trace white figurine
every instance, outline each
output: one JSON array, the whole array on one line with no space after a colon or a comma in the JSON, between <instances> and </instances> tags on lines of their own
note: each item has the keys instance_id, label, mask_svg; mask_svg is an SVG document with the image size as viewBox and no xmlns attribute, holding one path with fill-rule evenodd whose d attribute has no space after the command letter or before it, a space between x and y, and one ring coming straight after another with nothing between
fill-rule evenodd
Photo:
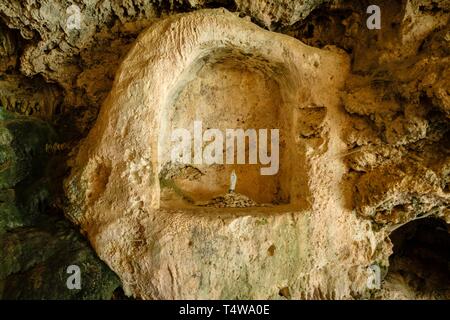
<instances>
[{"instance_id":1,"label":"white figurine","mask_svg":"<svg viewBox=\"0 0 450 320\"><path fill-rule=\"evenodd\" d=\"M230 185L229 192L231 193L235 191L236 184L237 180L237 176L234 170L233 170L231 174L230 181Z\"/></svg>"}]
</instances>

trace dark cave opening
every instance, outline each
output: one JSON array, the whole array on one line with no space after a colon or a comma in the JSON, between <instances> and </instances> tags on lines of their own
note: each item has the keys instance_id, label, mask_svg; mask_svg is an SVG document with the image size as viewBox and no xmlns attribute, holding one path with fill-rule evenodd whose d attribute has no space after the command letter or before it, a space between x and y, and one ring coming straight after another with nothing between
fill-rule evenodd
<instances>
[{"instance_id":1,"label":"dark cave opening","mask_svg":"<svg viewBox=\"0 0 450 320\"><path fill-rule=\"evenodd\" d=\"M390 236L393 246L393 253L389 259L390 264L388 276L395 274L403 279L405 284L415 291L425 295L431 295L437 298L442 297L447 297L450 293L450 236L449 232L450 226L446 224L443 220L435 218L425 218L412 221L395 230Z\"/></svg>"}]
</instances>

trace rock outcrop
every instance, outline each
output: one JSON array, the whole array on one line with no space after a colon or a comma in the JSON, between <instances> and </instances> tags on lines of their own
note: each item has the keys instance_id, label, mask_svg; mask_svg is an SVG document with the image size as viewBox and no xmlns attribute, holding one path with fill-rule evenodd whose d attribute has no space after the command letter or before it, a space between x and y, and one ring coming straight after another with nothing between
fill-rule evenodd
<instances>
[{"instance_id":1,"label":"rock outcrop","mask_svg":"<svg viewBox=\"0 0 450 320\"><path fill-rule=\"evenodd\" d=\"M236 0L236 5L238 10L252 17L257 21L271 30L277 28L290 26L305 18L316 8L325 3L330 1L328 0L302 0L298 1L282 0L260 0L256 1L248 0Z\"/></svg>"},{"instance_id":2,"label":"rock outcrop","mask_svg":"<svg viewBox=\"0 0 450 320\"><path fill-rule=\"evenodd\" d=\"M9 298L109 298L119 282L114 274L94 256L92 249L62 218L63 213L81 228L99 257L119 275L127 294L140 298L345 298L394 298L425 299L449 297L444 266L448 256L450 158L449 41L450 0L377 0L381 10L381 30L369 30L366 25L368 1L312 0L299 1L267 0L74 1L71 9L66 2L43 0L0 3L0 93L1 111L0 140L0 245L5 248L0 265L0 293ZM280 153L279 174L262 177L256 165L212 165L180 164L169 162L170 132L177 127L189 128L200 118L206 128L280 128ZM73 260L89 262L86 287L81 292L51 288L52 274L65 275L64 267ZM236 193L227 193L232 169L238 176ZM32 284L39 277L37 290L21 290L19 283ZM374 270L382 277L381 287L373 286ZM46 241L50 245L35 255L30 252ZM99 281L105 283L96 290L92 284ZM203 9L225 7L228 11ZM69 159L71 171L64 164Z\"/></svg>"},{"instance_id":3,"label":"rock outcrop","mask_svg":"<svg viewBox=\"0 0 450 320\"><path fill-rule=\"evenodd\" d=\"M48 164L49 158L46 147L56 140L56 134L49 124L36 118L15 115L0 108L0 239L1 246L0 257L0 299L110 299L115 289L120 286L118 279L98 258L84 238L60 215L49 214L49 201L55 186L51 183ZM67 268L72 265L80 266L82 286L79 290L68 290L66 285Z\"/></svg>"},{"instance_id":4,"label":"rock outcrop","mask_svg":"<svg viewBox=\"0 0 450 320\"><path fill-rule=\"evenodd\" d=\"M140 36L119 69L113 89L102 107L96 124L82 145L72 164L72 174L66 182L66 191L71 204L66 212L71 219L85 230L97 252L121 278L127 293L146 299L206 298L280 298L280 292L288 291L291 298L345 298L366 294L368 273L367 268L373 261L383 261L386 257L379 254L375 246L383 237L371 230L367 221L361 220L344 206L342 196L334 192L345 171L345 166L335 155L345 151L345 144L339 136L347 120L343 110L339 108L340 92L349 66L346 54L334 48L320 50L306 46L294 39L266 31L224 10L210 10L168 18L153 26ZM229 118L220 116L216 103L231 100L219 100L212 88L221 92L224 77L241 77L249 71L263 73L278 84L284 104L271 106L275 111L282 109L287 119L284 127L293 129L279 133L288 151L298 160L289 167L289 203L265 208L251 207L241 213L222 208L191 207L174 204L164 207L160 195L164 186L159 183L159 174L170 154L170 136L165 129L173 127L173 121L191 121L190 114L202 112L209 115L208 104L202 105L202 111L189 111L194 107L189 96L198 97L194 79L210 79L200 86L222 122L213 122L219 127L225 126ZM245 94L251 102L251 91L238 91L246 87L242 84L223 99ZM295 121L309 110L311 120L307 127L316 134L309 134L304 123ZM253 108L245 110L250 115L242 119L242 126L251 125ZM206 168L196 168L213 179L224 170L209 174ZM328 234L335 234L333 244L325 240ZM217 68L220 78L213 78L213 67ZM253 95L259 87L259 83L252 83ZM179 109L184 103L188 105L186 113ZM173 118L170 113L171 109L179 110ZM242 70L235 76L234 69Z\"/></svg>"}]
</instances>

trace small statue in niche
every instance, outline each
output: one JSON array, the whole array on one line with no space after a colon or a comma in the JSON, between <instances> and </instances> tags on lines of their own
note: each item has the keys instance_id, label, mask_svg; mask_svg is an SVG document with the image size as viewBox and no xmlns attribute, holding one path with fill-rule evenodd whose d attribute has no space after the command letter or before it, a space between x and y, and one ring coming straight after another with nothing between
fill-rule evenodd
<instances>
[{"instance_id":1,"label":"small statue in niche","mask_svg":"<svg viewBox=\"0 0 450 320\"><path fill-rule=\"evenodd\" d=\"M237 176L235 172L235 170L233 170L230 177L230 184L229 193L233 193L235 190L236 185L237 181Z\"/></svg>"},{"instance_id":2,"label":"small statue in niche","mask_svg":"<svg viewBox=\"0 0 450 320\"><path fill-rule=\"evenodd\" d=\"M210 207L223 208L238 208L251 207L260 206L256 202L244 195L236 192L235 191L237 180L237 176L234 170L233 170L230 177L230 186L228 191L225 195L216 197L211 200L205 204L200 206Z\"/></svg>"}]
</instances>

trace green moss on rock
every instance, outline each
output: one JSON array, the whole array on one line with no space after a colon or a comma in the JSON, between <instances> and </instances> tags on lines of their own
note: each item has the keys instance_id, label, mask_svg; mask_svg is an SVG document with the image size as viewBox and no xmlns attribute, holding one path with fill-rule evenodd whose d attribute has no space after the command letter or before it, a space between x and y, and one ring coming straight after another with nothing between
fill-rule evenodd
<instances>
[{"instance_id":1,"label":"green moss on rock","mask_svg":"<svg viewBox=\"0 0 450 320\"><path fill-rule=\"evenodd\" d=\"M15 227L21 226L32 225L39 213L39 208L49 196L48 186L49 182L45 176L48 156L45 150L46 144L54 141L56 137L54 131L49 124L36 118L16 115L9 112L0 107L0 234Z\"/></svg>"},{"instance_id":2,"label":"green moss on rock","mask_svg":"<svg viewBox=\"0 0 450 320\"><path fill-rule=\"evenodd\" d=\"M119 278L101 261L97 257L89 245L71 226L67 221L50 217L42 221L39 226L19 228L0 236L0 241L5 249L0 254L0 298L5 299L109 299L113 296L113 292L120 286ZM69 289L66 284L67 278L72 275L67 273L67 268L71 265L78 265L81 271L81 289Z\"/></svg>"},{"instance_id":3,"label":"green moss on rock","mask_svg":"<svg viewBox=\"0 0 450 320\"><path fill-rule=\"evenodd\" d=\"M16 115L6 111L0 107L0 282L0 299L110 299L120 284L119 278L100 260L84 238L61 216L49 215L47 203L51 195L52 183L50 176L51 162L45 146L56 141L56 135L50 124L36 118ZM66 284L67 279L71 274L66 273L69 265L77 265L81 272L81 289L69 289Z\"/></svg>"}]
</instances>

